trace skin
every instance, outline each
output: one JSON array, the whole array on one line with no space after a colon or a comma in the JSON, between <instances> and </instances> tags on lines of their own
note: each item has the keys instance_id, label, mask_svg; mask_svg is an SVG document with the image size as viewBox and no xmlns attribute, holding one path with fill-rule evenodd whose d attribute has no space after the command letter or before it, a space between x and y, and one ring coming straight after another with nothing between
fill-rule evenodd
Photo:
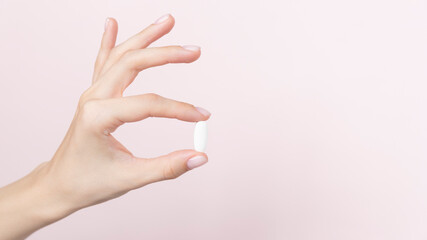
<instances>
[{"instance_id":1,"label":"skin","mask_svg":"<svg viewBox=\"0 0 427 240\"><path fill-rule=\"evenodd\" d=\"M158 181L174 179L186 172L207 162L207 154L191 150L182 150L154 158L141 158L135 156L113 137L112 133L123 123L139 121L149 117L167 117L191 122L204 121L210 117L210 113L205 110L186 103L168 99L152 93L123 97L123 92L133 81L140 71L152 67L172 63L189 63L198 59L201 53L200 48L193 46L186 48L179 46L171 46L148 48L150 44L169 32L173 28L174 18L170 15L166 15L161 23L153 23L145 29L121 44L116 46L118 26L115 19L108 17L96 62L91 86L81 96L71 125L59 148L51 160L42 163L26 176L0 189L0 239L7 240L24 239L37 230L69 215L78 210L116 198L130 191Z\"/></svg>"}]
</instances>

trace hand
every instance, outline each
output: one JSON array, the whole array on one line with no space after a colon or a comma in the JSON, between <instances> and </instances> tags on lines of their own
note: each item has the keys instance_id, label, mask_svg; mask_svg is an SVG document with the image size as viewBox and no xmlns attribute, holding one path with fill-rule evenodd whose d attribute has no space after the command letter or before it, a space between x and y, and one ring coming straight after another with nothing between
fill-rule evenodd
<instances>
[{"instance_id":1,"label":"hand","mask_svg":"<svg viewBox=\"0 0 427 240\"><path fill-rule=\"evenodd\" d=\"M155 48L147 48L151 43L170 31L174 24L173 16L167 15L163 22L151 25L144 30L120 45L114 47L117 33L117 22L111 18L107 20L106 27L98 57L96 61L92 86L81 96L75 116L62 144L53 158L46 166L49 182L53 182L57 192L66 197L65 201L75 208L81 208L105 201L119 196L129 191L160 180L176 178L191 168L207 161L207 155L191 150L183 150L152 159L140 158L134 156L111 135L119 126L127 122L133 122L142 120L148 117L165 117L194 122L208 119L210 115L207 111L189 104L168 99L151 93L127 97L122 96L124 91L132 82L140 71L147 68L170 63L191 63L200 57L200 49L196 47L171 46Z\"/></svg>"},{"instance_id":2,"label":"hand","mask_svg":"<svg viewBox=\"0 0 427 240\"><path fill-rule=\"evenodd\" d=\"M123 92L133 81L139 72L148 68L169 63L191 63L200 57L200 48L193 46L174 46L146 48L153 42L170 31L175 23L172 15L167 15L118 46L115 46L118 27L116 21L110 17L107 21L98 56L96 60L92 84L81 96L71 125L62 143L52 159L38 166L32 173L16 183L15 186L30 186L32 194L21 198L30 198L39 210L37 215L42 217L46 225L64 217L80 209L112 199L153 182L176 178L189 170L207 162L207 154L192 150L182 150L152 159L136 157L114 138L112 134L119 126L127 122L139 121L149 117L164 117L193 122L207 120L211 114L207 111L190 104L169 99L151 93L134 96L123 97ZM5 188L14 193L13 184Z\"/></svg>"}]
</instances>

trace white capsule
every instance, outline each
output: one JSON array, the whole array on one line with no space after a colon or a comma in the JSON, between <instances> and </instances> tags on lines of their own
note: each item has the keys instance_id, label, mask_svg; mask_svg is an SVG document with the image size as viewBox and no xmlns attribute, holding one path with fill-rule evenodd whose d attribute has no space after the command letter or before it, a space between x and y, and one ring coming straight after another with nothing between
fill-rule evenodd
<instances>
[{"instance_id":1,"label":"white capsule","mask_svg":"<svg viewBox=\"0 0 427 240\"><path fill-rule=\"evenodd\" d=\"M194 132L194 149L199 152L204 152L206 148L207 142L207 121L200 121L196 123L196 124Z\"/></svg>"}]
</instances>

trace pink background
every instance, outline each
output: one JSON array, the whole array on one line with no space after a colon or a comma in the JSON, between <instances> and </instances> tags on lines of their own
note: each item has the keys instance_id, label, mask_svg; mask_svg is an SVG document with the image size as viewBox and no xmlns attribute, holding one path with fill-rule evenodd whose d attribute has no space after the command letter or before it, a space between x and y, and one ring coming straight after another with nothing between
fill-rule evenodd
<instances>
[{"instance_id":1,"label":"pink background","mask_svg":"<svg viewBox=\"0 0 427 240\"><path fill-rule=\"evenodd\" d=\"M427 239L427 88L427 2L419 0L373 0L343 1L339 0L229 1L170 0L166 1L129 0L32 1L0 0L0 80L1 136L0 184L5 185L25 175L41 162L50 159L64 136L73 115L79 95L90 85L92 69L106 16L116 17L119 23L119 43L166 13L172 13L177 20L173 31L154 45L181 44L196 44L202 46L202 57L193 64L171 65L150 69L142 73L127 91L127 95L151 92L207 108L213 115L209 122L208 164L173 181L157 183L129 193L118 199L80 211L32 235L29 240L56 239L155 239L159 240L218 239L271 239L278 240L347 239ZM192 148L193 124L166 119L149 119L143 122L126 125L117 131L116 136L137 156L157 156L177 149Z\"/></svg>"}]
</instances>

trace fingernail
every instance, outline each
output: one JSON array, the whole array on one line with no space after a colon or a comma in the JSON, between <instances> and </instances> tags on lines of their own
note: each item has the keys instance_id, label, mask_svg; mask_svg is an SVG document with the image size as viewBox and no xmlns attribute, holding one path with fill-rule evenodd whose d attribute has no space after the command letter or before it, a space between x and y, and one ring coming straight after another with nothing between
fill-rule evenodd
<instances>
[{"instance_id":1,"label":"fingernail","mask_svg":"<svg viewBox=\"0 0 427 240\"><path fill-rule=\"evenodd\" d=\"M104 28L105 32L107 30L110 19L111 18L106 18Z\"/></svg>"},{"instance_id":2,"label":"fingernail","mask_svg":"<svg viewBox=\"0 0 427 240\"><path fill-rule=\"evenodd\" d=\"M200 47L199 46L191 45L185 45L181 47L185 48L184 49L192 51L199 51L200 49Z\"/></svg>"},{"instance_id":3,"label":"fingernail","mask_svg":"<svg viewBox=\"0 0 427 240\"><path fill-rule=\"evenodd\" d=\"M170 16L170 14L166 14L162 16L155 21L154 24L158 24L166 21Z\"/></svg>"},{"instance_id":4,"label":"fingernail","mask_svg":"<svg viewBox=\"0 0 427 240\"><path fill-rule=\"evenodd\" d=\"M195 107L197 111L198 111L203 115L207 117L208 117L212 114L210 112L203 108L199 107Z\"/></svg>"},{"instance_id":5,"label":"fingernail","mask_svg":"<svg viewBox=\"0 0 427 240\"><path fill-rule=\"evenodd\" d=\"M187 166L190 170L201 166L208 162L208 159L206 157L202 156L195 156L187 161Z\"/></svg>"}]
</instances>

